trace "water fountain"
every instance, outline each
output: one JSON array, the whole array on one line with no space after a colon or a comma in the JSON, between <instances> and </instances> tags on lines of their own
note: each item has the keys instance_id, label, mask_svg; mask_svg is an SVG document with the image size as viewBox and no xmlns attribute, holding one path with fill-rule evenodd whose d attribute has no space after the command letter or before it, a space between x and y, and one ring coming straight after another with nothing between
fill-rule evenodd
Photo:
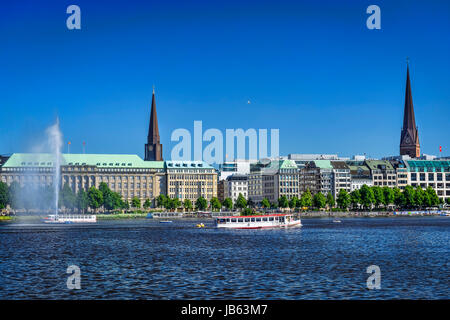
<instances>
[{"instance_id":1,"label":"water fountain","mask_svg":"<svg viewBox=\"0 0 450 320\"><path fill-rule=\"evenodd\" d=\"M60 177L61 157L62 159L61 149L63 144L62 139L62 133L60 129L59 122L59 118L57 118L55 124L47 128L46 132L48 140L49 145L53 156L54 172L54 176L53 180L55 201L55 215L58 216L58 202L59 198L61 175Z\"/></svg>"}]
</instances>

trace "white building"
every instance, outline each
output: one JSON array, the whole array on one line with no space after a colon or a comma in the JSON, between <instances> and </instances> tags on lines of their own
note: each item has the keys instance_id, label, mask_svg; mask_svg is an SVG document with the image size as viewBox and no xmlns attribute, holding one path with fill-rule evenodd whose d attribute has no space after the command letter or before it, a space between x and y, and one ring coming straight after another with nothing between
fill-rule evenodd
<instances>
[{"instance_id":1,"label":"white building","mask_svg":"<svg viewBox=\"0 0 450 320\"><path fill-rule=\"evenodd\" d=\"M250 174L250 164L258 162L256 161L258 160L237 159L233 161L224 162L224 163L220 165L219 169L220 171L219 180L224 180L228 177L235 174L246 175Z\"/></svg>"},{"instance_id":2,"label":"white building","mask_svg":"<svg viewBox=\"0 0 450 320\"><path fill-rule=\"evenodd\" d=\"M224 198L231 198L234 204L237 199L240 193L246 199L248 199L248 176L246 175L235 174L227 177L225 181L224 190Z\"/></svg>"}]
</instances>

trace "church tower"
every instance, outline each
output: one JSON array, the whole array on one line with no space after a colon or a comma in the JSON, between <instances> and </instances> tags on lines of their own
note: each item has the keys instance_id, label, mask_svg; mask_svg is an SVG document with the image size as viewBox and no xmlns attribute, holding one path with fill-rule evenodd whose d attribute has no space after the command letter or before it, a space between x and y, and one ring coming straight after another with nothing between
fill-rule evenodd
<instances>
[{"instance_id":1,"label":"church tower","mask_svg":"<svg viewBox=\"0 0 450 320\"><path fill-rule=\"evenodd\" d=\"M406 90L405 95L404 116L403 125L401 133L400 146L400 155L408 155L412 158L416 158L420 157L420 147L418 131L417 127L416 127L414 111L412 97L410 80L409 69L409 65L407 65L407 69Z\"/></svg>"},{"instance_id":2,"label":"church tower","mask_svg":"<svg viewBox=\"0 0 450 320\"><path fill-rule=\"evenodd\" d=\"M145 161L163 161L162 154L162 144L160 144L160 139L158 125L156 109L155 96L155 91L153 87L153 89L150 120L149 127L147 142L145 145Z\"/></svg>"}]
</instances>

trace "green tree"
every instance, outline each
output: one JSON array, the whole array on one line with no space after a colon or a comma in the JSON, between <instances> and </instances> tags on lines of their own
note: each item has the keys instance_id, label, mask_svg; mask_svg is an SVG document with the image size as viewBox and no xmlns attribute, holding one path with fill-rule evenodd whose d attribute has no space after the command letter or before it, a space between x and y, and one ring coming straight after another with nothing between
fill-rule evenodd
<instances>
[{"instance_id":1,"label":"green tree","mask_svg":"<svg viewBox=\"0 0 450 320\"><path fill-rule=\"evenodd\" d=\"M151 206L152 205L150 199L146 199L143 205L144 210L145 209L149 209Z\"/></svg>"},{"instance_id":2,"label":"green tree","mask_svg":"<svg viewBox=\"0 0 450 320\"><path fill-rule=\"evenodd\" d=\"M302 193L300 200L302 208L303 207L311 207L313 202L312 201L312 197L311 193L308 188L306 191Z\"/></svg>"},{"instance_id":3,"label":"green tree","mask_svg":"<svg viewBox=\"0 0 450 320\"><path fill-rule=\"evenodd\" d=\"M131 199L131 205L133 208L137 208L140 209L141 207L141 202L139 198L135 196Z\"/></svg>"},{"instance_id":4,"label":"green tree","mask_svg":"<svg viewBox=\"0 0 450 320\"><path fill-rule=\"evenodd\" d=\"M411 208L415 206L416 204L415 199L416 201L415 191L413 187L408 185L408 186L405 187L403 194L405 198L406 206Z\"/></svg>"},{"instance_id":5,"label":"green tree","mask_svg":"<svg viewBox=\"0 0 450 320\"><path fill-rule=\"evenodd\" d=\"M88 195L82 188L77 194L76 201L76 206L79 211L80 212L84 213L87 209L89 204L89 200Z\"/></svg>"},{"instance_id":6,"label":"green tree","mask_svg":"<svg viewBox=\"0 0 450 320\"><path fill-rule=\"evenodd\" d=\"M386 186L384 187L383 188L383 194L384 196L383 201L383 205L387 208L389 205L394 204L395 198L394 194L394 190L391 188Z\"/></svg>"},{"instance_id":7,"label":"green tree","mask_svg":"<svg viewBox=\"0 0 450 320\"><path fill-rule=\"evenodd\" d=\"M22 195L22 189L20 185L17 181L14 181L10 184L9 189L9 201L11 208L15 210L20 209L24 207L21 195Z\"/></svg>"},{"instance_id":8,"label":"green tree","mask_svg":"<svg viewBox=\"0 0 450 320\"><path fill-rule=\"evenodd\" d=\"M425 191L419 186L418 185L415 189L414 198L415 205L420 208L424 206L425 204Z\"/></svg>"},{"instance_id":9,"label":"green tree","mask_svg":"<svg viewBox=\"0 0 450 320\"><path fill-rule=\"evenodd\" d=\"M246 200L240 192L237 199L236 198L235 206L236 208L243 209L247 206L247 202Z\"/></svg>"},{"instance_id":10,"label":"green tree","mask_svg":"<svg viewBox=\"0 0 450 320\"><path fill-rule=\"evenodd\" d=\"M233 207L233 203L231 198L226 198L225 200L224 198L223 205L227 210L232 210Z\"/></svg>"},{"instance_id":11,"label":"green tree","mask_svg":"<svg viewBox=\"0 0 450 320\"><path fill-rule=\"evenodd\" d=\"M254 214L253 213L252 209L248 208L244 208L242 212L241 213L242 216L246 216Z\"/></svg>"},{"instance_id":12,"label":"green tree","mask_svg":"<svg viewBox=\"0 0 450 320\"><path fill-rule=\"evenodd\" d=\"M399 188L395 187L394 189L393 187L394 199L394 203L397 208L401 208L405 206L406 205L406 201L405 197L403 193Z\"/></svg>"},{"instance_id":13,"label":"green tree","mask_svg":"<svg viewBox=\"0 0 450 320\"><path fill-rule=\"evenodd\" d=\"M202 211L206 209L208 207L208 203L206 199L200 196L196 201L195 205L197 209L198 210Z\"/></svg>"},{"instance_id":14,"label":"green tree","mask_svg":"<svg viewBox=\"0 0 450 320\"><path fill-rule=\"evenodd\" d=\"M93 209L95 211L100 207L103 205L103 196L102 192L93 186L89 188L88 193L88 199L89 207Z\"/></svg>"},{"instance_id":15,"label":"green tree","mask_svg":"<svg viewBox=\"0 0 450 320\"><path fill-rule=\"evenodd\" d=\"M428 186L425 192L429 200L430 207L439 205L440 201L438 200L440 200L434 189L430 186ZM447 198L447 204L448 202L448 201L450 198Z\"/></svg>"},{"instance_id":16,"label":"green tree","mask_svg":"<svg viewBox=\"0 0 450 320\"><path fill-rule=\"evenodd\" d=\"M315 194L313 198L313 203L314 207L319 208L317 209L324 208L326 205L326 199L324 195L320 192L319 192Z\"/></svg>"},{"instance_id":17,"label":"green tree","mask_svg":"<svg viewBox=\"0 0 450 320\"><path fill-rule=\"evenodd\" d=\"M118 194L114 192L110 189L106 183L102 182L99 186L99 189L102 194L103 198L103 205L106 210L113 210L119 207L120 207L121 203L120 194L119 197L119 202L118 199Z\"/></svg>"},{"instance_id":18,"label":"green tree","mask_svg":"<svg viewBox=\"0 0 450 320\"><path fill-rule=\"evenodd\" d=\"M359 204L361 203L361 198L360 191L357 189L350 193L350 199L352 206L353 209L357 209Z\"/></svg>"},{"instance_id":19,"label":"green tree","mask_svg":"<svg viewBox=\"0 0 450 320\"><path fill-rule=\"evenodd\" d=\"M263 208L270 208L271 206L271 205L268 199L267 198L263 198L265 199L262 199L261 204Z\"/></svg>"},{"instance_id":20,"label":"green tree","mask_svg":"<svg viewBox=\"0 0 450 320\"><path fill-rule=\"evenodd\" d=\"M335 200L331 192L328 192L327 195L326 200L326 204L329 206L330 210L335 206Z\"/></svg>"},{"instance_id":21,"label":"green tree","mask_svg":"<svg viewBox=\"0 0 450 320\"><path fill-rule=\"evenodd\" d=\"M372 189L374 197L374 203L376 208L378 209L380 206L380 205L384 203L384 194L382 188L378 186L374 186L370 189Z\"/></svg>"},{"instance_id":22,"label":"green tree","mask_svg":"<svg viewBox=\"0 0 450 320\"><path fill-rule=\"evenodd\" d=\"M66 182L63 187L60 193L60 201L65 208L73 210L76 206L76 195L72 190L68 184Z\"/></svg>"},{"instance_id":23,"label":"green tree","mask_svg":"<svg viewBox=\"0 0 450 320\"><path fill-rule=\"evenodd\" d=\"M448 198L446 198L446 202L449 206L450 204L450 197Z\"/></svg>"},{"instance_id":24,"label":"green tree","mask_svg":"<svg viewBox=\"0 0 450 320\"><path fill-rule=\"evenodd\" d=\"M166 206L167 197L165 195L161 194L156 198L156 203L158 208L159 207L161 208Z\"/></svg>"},{"instance_id":25,"label":"green tree","mask_svg":"<svg viewBox=\"0 0 450 320\"><path fill-rule=\"evenodd\" d=\"M180 199L178 198L174 198L172 202L172 207L173 209L177 209L181 207L182 205L182 203Z\"/></svg>"},{"instance_id":26,"label":"green tree","mask_svg":"<svg viewBox=\"0 0 450 320\"><path fill-rule=\"evenodd\" d=\"M289 206L289 202L286 196L287 195L285 195L281 196L278 200L278 204L279 208L287 208Z\"/></svg>"},{"instance_id":27,"label":"green tree","mask_svg":"<svg viewBox=\"0 0 450 320\"><path fill-rule=\"evenodd\" d=\"M164 204L164 208L168 210L173 209L174 209L174 204L173 199L172 199L169 197L165 197Z\"/></svg>"},{"instance_id":28,"label":"green tree","mask_svg":"<svg viewBox=\"0 0 450 320\"><path fill-rule=\"evenodd\" d=\"M351 198L349 193L346 190L342 189L341 189L338 194L337 200L336 201L339 207L343 210L347 210L351 202Z\"/></svg>"},{"instance_id":29,"label":"green tree","mask_svg":"<svg viewBox=\"0 0 450 320\"><path fill-rule=\"evenodd\" d=\"M254 201L251 199L250 198L247 202L247 206L251 208L253 208L255 205Z\"/></svg>"},{"instance_id":30,"label":"green tree","mask_svg":"<svg viewBox=\"0 0 450 320\"><path fill-rule=\"evenodd\" d=\"M289 207L292 209L296 209L294 208L298 207L299 199L295 196L293 196L290 201L289 203Z\"/></svg>"},{"instance_id":31,"label":"green tree","mask_svg":"<svg viewBox=\"0 0 450 320\"><path fill-rule=\"evenodd\" d=\"M0 209L2 209L6 208L9 203L9 189L6 183L4 183L0 181Z\"/></svg>"},{"instance_id":32,"label":"green tree","mask_svg":"<svg viewBox=\"0 0 450 320\"><path fill-rule=\"evenodd\" d=\"M221 209L222 205L220 201L219 201L217 197L213 197L210 202L212 210L214 211L215 210L219 211Z\"/></svg>"},{"instance_id":33,"label":"green tree","mask_svg":"<svg viewBox=\"0 0 450 320\"><path fill-rule=\"evenodd\" d=\"M375 199L374 194L372 188L368 187L367 185L363 185L360 190L361 199L361 203L364 207L366 209L371 209L373 203L374 204L375 203Z\"/></svg>"},{"instance_id":34,"label":"green tree","mask_svg":"<svg viewBox=\"0 0 450 320\"><path fill-rule=\"evenodd\" d=\"M185 199L183 205L185 209L189 211L192 210L193 206L191 200L187 199Z\"/></svg>"}]
</instances>

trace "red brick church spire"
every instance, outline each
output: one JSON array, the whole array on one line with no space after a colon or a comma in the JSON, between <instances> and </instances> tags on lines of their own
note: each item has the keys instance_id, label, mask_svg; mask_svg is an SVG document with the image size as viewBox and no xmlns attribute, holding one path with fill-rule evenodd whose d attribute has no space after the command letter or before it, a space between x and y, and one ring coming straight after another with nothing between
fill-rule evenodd
<instances>
[{"instance_id":1,"label":"red brick church spire","mask_svg":"<svg viewBox=\"0 0 450 320\"><path fill-rule=\"evenodd\" d=\"M411 88L409 70L409 65L407 62L407 71L406 88L405 95L404 116L403 125L401 133L400 148L400 155L408 155L412 158L420 157L420 147L418 131L415 121L415 117L413 104Z\"/></svg>"},{"instance_id":2,"label":"red brick church spire","mask_svg":"<svg viewBox=\"0 0 450 320\"><path fill-rule=\"evenodd\" d=\"M163 161L162 154L162 144L160 144L160 139L158 125L156 109L155 96L155 91L153 87L151 110L149 128L147 142L145 146L145 161Z\"/></svg>"}]
</instances>

